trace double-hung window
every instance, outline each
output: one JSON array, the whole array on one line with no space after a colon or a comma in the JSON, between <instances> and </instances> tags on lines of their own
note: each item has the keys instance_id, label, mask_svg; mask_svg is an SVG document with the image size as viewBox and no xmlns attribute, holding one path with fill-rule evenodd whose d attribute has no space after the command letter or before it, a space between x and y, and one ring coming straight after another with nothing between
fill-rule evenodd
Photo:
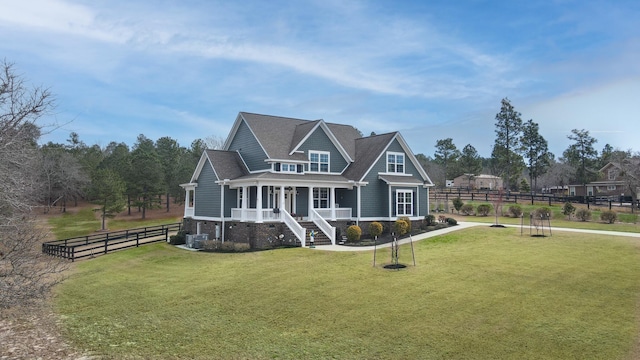
<instances>
[{"instance_id":1,"label":"double-hung window","mask_svg":"<svg viewBox=\"0 0 640 360\"><path fill-rule=\"evenodd\" d=\"M309 168L310 172L329 172L329 153L327 152L309 151L309 163L310 161Z\"/></svg>"},{"instance_id":2,"label":"double-hung window","mask_svg":"<svg viewBox=\"0 0 640 360\"><path fill-rule=\"evenodd\" d=\"M404 162L405 158L404 153L388 152L387 155L387 173L405 173L404 166Z\"/></svg>"},{"instance_id":3,"label":"double-hung window","mask_svg":"<svg viewBox=\"0 0 640 360\"><path fill-rule=\"evenodd\" d=\"M282 165L281 163L281 167L280 171L283 172L296 172L296 165L294 164L289 164L283 163Z\"/></svg>"},{"instance_id":4,"label":"double-hung window","mask_svg":"<svg viewBox=\"0 0 640 360\"><path fill-rule=\"evenodd\" d=\"M329 189L327 188L314 188L313 191L313 207L316 208L328 208L329 206Z\"/></svg>"},{"instance_id":5,"label":"double-hung window","mask_svg":"<svg viewBox=\"0 0 640 360\"><path fill-rule=\"evenodd\" d=\"M413 192L410 190L398 190L396 193L396 216L413 216Z\"/></svg>"}]
</instances>

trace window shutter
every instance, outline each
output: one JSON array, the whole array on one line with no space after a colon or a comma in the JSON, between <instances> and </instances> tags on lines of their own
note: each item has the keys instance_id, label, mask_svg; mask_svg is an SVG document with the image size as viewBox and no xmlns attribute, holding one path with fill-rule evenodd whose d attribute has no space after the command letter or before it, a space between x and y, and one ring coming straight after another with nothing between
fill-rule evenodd
<instances>
[{"instance_id":1,"label":"window shutter","mask_svg":"<svg viewBox=\"0 0 640 360\"><path fill-rule=\"evenodd\" d=\"M279 163L275 163L275 171L279 172L280 170L281 172L281 164Z\"/></svg>"},{"instance_id":2,"label":"window shutter","mask_svg":"<svg viewBox=\"0 0 640 360\"><path fill-rule=\"evenodd\" d=\"M302 164L298 164L297 167L297 173L303 173L303 166Z\"/></svg>"}]
</instances>

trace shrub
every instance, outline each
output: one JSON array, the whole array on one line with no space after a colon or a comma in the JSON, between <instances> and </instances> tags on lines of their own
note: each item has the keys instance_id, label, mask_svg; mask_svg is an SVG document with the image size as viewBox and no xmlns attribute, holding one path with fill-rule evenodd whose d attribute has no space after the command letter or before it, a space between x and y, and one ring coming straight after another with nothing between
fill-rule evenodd
<instances>
[{"instance_id":1,"label":"shrub","mask_svg":"<svg viewBox=\"0 0 640 360\"><path fill-rule=\"evenodd\" d=\"M563 206L563 208L562 212L565 216L569 216L570 219L571 217L571 215L575 213L576 209L570 202L565 202Z\"/></svg>"},{"instance_id":2,"label":"shrub","mask_svg":"<svg viewBox=\"0 0 640 360\"><path fill-rule=\"evenodd\" d=\"M610 224L613 224L617 219L617 213L614 211L610 210L606 210L601 212L600 219Z\"/></svg>"},{"instance_id":3,"label":"shrub","mask_svg":"<svg viewBox=\"0 0 640 360\"><path fill-rule=\"evenodd\" d=\"M522 208L520 205L516 204L514 205L509 206L508 211L508 212L511 216L515 218L519 218L522 216L523 212Z\"/></svg>"},{"instance_id":4,"label":"shrub","mask_svg":"<svg viewBox=\"0 0 640 360\"><path fill-rule=\"evenodd\" d=\"M462 215L470 215L472 214L474 209L472 204L465 204L461 207L460 211L464 214Z\"/></svg>"},{"instance_id":5,"label":"shrub","mask_svg":"<svg viewBox=\"0 0 640 360\"><path fill-rule=\"evenodd\" d=\"M348 243L349 242L355 242L359 241L361 236L362 232L361 228L357 225L352 225L347 228L346 233Z\"/></svg>"},{"instance_id":6,"label":"shrub","mask_svg":"<svg viewBox=\"0 0 640 360\"><path fill-rule=\"evenodd\" d=\"M535 209L533 212L533 216L537 219L544 220L548 220L552 218L552 214L551 210L547 207L542 207Z\"/></svg>"},{"instance_id":7,"label":"shrub","mask_svg":"<svg viewBox=\"0 0 640 360\"><path fill-rule=\"evenodd\" d=\"M373 222L369 224L369 234L374 238L382 234L383 228L382 224L378 222Z\"/></svg>"},{"instance_id":8,"label":"shrub","mask_svg":"<svg viewBox=\"0 0 640 360\"><path fill-rule=\"evenodd\" d=\"M408 226L407 222L403 219L399 219L397 220L396 220L394 225L397 236L401 236L408 232Z\"/></svg>"},{"instance_id":9,"label":"shrub","mask_svg":"<svg viewBox=\"0 0 640 360\"><path fill-rule=\"evenodd\" d=\"M182 230L180 231L178 231L176 235L174 235L170 236L170 244L173 245L182 245L186 243L186 231Z\"/></svg>"},{"instance_id":10,"label":"shrub","mask_svg":"<svg viewBox=\"0 0 640 360\"><path fill-rule=\"evenodd\" d=\"M576 211L576 218L580 220L581 221L586 221L590 220L591 216L591 211L588 209L581 208Z\"/></svg>"},{"instance_id":11,"label":"shrub","mask_svg":"<svg viewBox=\"0 0 640 360\"><path fill-rule=\"evenodd\" d=\"M486 216L491 212L492 208L492 206L488 204L482 204L478 205L476 210L478 215L482 216Z\"/></svg>"},{"instance_id":12,"label":"shrub","mask_svg":"<svg viewBox=\"0 0 640 360\"><path fill-rule=\"evenodd\" d=\"M464 204L460 197L455 197L452 202L455 210L459 213Z\"/></svg>"},{"instance_id":13,"label":"shrub","mask_svg":"<svg viewBox=\"0 0 640 360\"><path fill-rule=\"evenodd\" d=\"M244 252L250 250L250 243L238 243L231 241L227 241L223 242L219 240L206 240L202 242L202 246L203 250L209 251L228 252Z\"/></svg>"},{"instance_id":14,"label":"shrub","mask_svg":"<svg viewBox=\"0 0 640 360\"><path fill-rule=\"evenodd\" d=\"M447 218L446 220L449 225L457 225L457 221L453 218Z\"/></svg>"},{"instance_id":15,"label":"shrub","mask_svg":"<svg viewBox=\"0 0 640 360\"><path fill-rule=\"evenodd\" d=\"M425 216L424 221L426 226L432 226L436 224L436 220L435 215L431 214L429 214Z\"/></svg>"},{"instance_id":16,"label":"shrub","mask_svg":"<svg viewBox=\"0 0 640 360\"><path fill-rule=\"evenodd\" d=\"M400 220L404 220L407 224L406 234L407 233L411 233L412 227L412 223L409 217L403 216L404 217L399 217Z\"/></svg>"}]
</instances>

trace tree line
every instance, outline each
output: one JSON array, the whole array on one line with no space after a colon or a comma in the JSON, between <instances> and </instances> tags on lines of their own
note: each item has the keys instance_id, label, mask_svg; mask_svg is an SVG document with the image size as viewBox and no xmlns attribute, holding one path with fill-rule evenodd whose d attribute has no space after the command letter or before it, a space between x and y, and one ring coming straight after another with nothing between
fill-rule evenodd
<instances>
[{"instance_id":1,"label":"tree line","mask_svg":"<svg viewBox=\"0 0 640 360\"><path fill-rule=\"evenodd\" d=\"M594 146L598 141L585 129L574 129L566 136L572 142L559 158L548 150L548 142L539 131L539 125L531 119L523 121L521 115L506 97L501 101L500 111L495 115L495 131L496 135L490 158L482 158L472 145L467 143L460 151L451 138L437 140L433 157L417 154L418 158L438 187L444 187L447 180L466 174L477 175L483 173L502 177L505 191L516 190L527 192L533 191L538 192L544 187L558 186L562 187L572 184L580 184L586 187L588 183L601 179L603 175L598 171L611 161L618 165L625 180L625 191L632 196L633 200L637 200L637 191L640 186L640 153L629 150L620 150L607 143L599 153Z\"/></svg>"}]
</instances>

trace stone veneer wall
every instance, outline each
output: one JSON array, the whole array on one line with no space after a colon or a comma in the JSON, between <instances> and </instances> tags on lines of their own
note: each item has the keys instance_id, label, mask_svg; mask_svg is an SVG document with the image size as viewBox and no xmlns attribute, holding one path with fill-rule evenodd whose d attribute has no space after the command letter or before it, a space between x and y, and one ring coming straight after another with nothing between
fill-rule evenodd
<instances>
[{"instance_id":1,"label":"stone veneer wall","mask_svg":"<svg viewBox=\"0 0 640 360\"><path fill-rule=\"evenodd\" d=\"M235 221L229 221L225 223L225 241L231 241L241 243L248 243L251 249L266 249L284 246L301 246L300 242L284 223L243 223ZM215 229L216 225L222 226L221 222L217 221L209 221L195 220L191 218L183 218L183 229L189 234L196 234L197 230L197 222L201 223L201 232L209 235L209 239L215 239ZM342 220L340 221L333 221L329 223L336 227L337 241L340 241L341 236L346 234L346 230L350 225L354 225L356 221L350 221ZM383 234L389 234L394 228L395 221L379 221L383 226ZM368 232L370 221L361 221L359 225L362 231L362 237L368 236ZM412 221L412 229L420 227L422 220ZM284 236L282 240L278 237L282 234Z\"/></svg>"},{"instance_id":2,"label":"stone veneer wall","mask_svg":"<svg viewBox=\"0 0 640 360\"><path fill-rule=\"evenodd\" d=\"M301 243L285 224L281 223L245 223L233 221L228 221L223 225L225 226L224 233L225 241L230 241L240 243L248 243L251 249L267 249L282 246L301 246ZM195 220L191 218L183 218L183 229L189 234L196 234L197 230L197 223L201 222L201 233L209 234L209 239L214 239L216 225L222 226L221 221L209 221ZM280 235L284 236L280 240Z\"/></svg>"}]
</instances>

